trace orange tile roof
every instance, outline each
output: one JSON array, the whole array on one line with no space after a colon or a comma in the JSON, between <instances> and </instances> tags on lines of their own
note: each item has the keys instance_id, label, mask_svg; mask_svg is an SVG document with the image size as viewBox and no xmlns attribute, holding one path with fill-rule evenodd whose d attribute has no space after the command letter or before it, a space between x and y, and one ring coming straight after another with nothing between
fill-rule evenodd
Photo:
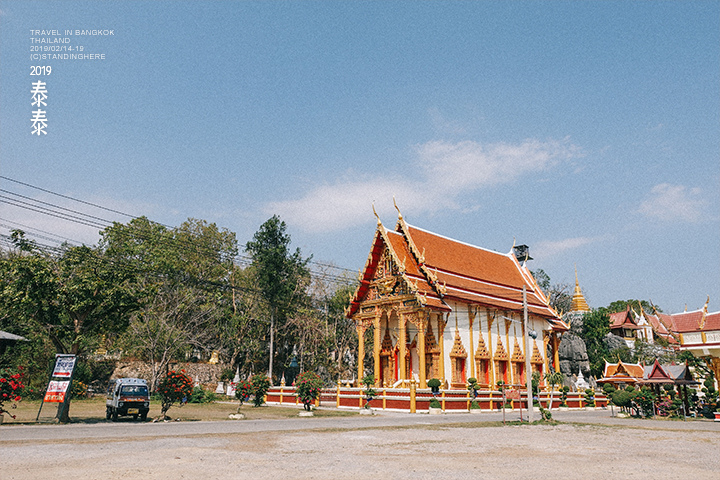
<instances>
[{"instance_id":1,"label":"orange tile roof","mask_svg":"<svg viewBox=\"0 0 720 480\"><path fill-rule=\"evenodd\" d=\"M517 311L522 309L522 285L526 286L528 311L557 323L559 328L566 327L552 309L548 306L548 302L528 270L520 265L512 253L503 254L464 243L411 226L401 221L395 229L408 237L423 257L423 267L438 277L438 282L446 287L445 299L455 298L463 301Z\"/></svg>"},{"instance_id":2,"label":"orange tile roof","mask_svg":"<svg viewBox=\"0 0 720 480\"><path fill-rule=\"evenodd\" d=\"M670 315L666 314L658 314L666 324L670 326L671 330L675 332L680 333L699 331L700 324L703 314L703 310L698 310L696 311L679 313Z\"/></svg>"},{"instance_id":3,"label":"orange tile roof","mask_svg":"<svg viewBox=\"0 0 720 480\"><path fill-rule=\"evenodd\" d=\"M708 331L713 330L720 330L720 310L719 312L709 313L706 316L705 321L704 330Z\"/></svg>"},{"instance_id":4,"label":"orange tile roof","mask_svg":"<svg viewBox=\"0 0 720 480\"><path fill-rule=\"evenodd\" d=\"M417 289L419 301L429 307L446 311L450 310L447 300L456 300L514 311L522 311L522 286L526 286L528 311L544 318L557 330L570 329L549 306L549 302L526 267L520 265L512 253L502 254L454 240L408 225L401 216L395 231L389 231L379 224L365 269L361 276L361 284L358 288L348 311L349 318L356 313L360 303L366 295L374 275L385 244L393 253L400 267L405 269L404 278Z\"/></svg>"}]
</instances>

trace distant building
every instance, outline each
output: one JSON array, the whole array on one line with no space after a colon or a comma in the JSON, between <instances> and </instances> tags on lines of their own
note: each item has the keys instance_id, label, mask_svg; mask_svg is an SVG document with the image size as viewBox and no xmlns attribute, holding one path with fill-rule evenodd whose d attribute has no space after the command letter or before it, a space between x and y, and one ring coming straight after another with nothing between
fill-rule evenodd
<instances>
[{"instance_id":1,"label":"distant building","mask_svg":"<svg viewBox=\"0 0 720 480\"><path fill-rule=\"evenodd\" d=\"M693 311L674 314L665 314L657 312L653 315L645 313L645 316L650 323L657 328L656 332L664 331L673 344L677 344L681 350L690 351L694 356L705 360L708 366L714 373L716 382L720 379L720 312L708 312L709 297L708 300L702 309Z\"/></svg>"},{"instance_id":2,"label":"distant building","mask_svg":"<svg viewBox=\"0 0 720 480\"><path fill-rule=\"evenodd\" d=\"M450 387L465 388L468 377L474 377L482 387L489 388L499 381L520 386L526 383L525 355L530 355L532 371L546 372L551 364L558 370L559 333L569 329L553 309L524 263L529 257L526 250L516 248L513 252L502 254L445 237L410 225L399 215L395 230L387 230L379 220L365 268L360 272L360 282L346 313L355 322L359 338L358 378L364 377L365 331L373 330L373 371L377 386L406 386L409 379L415 379L423 389L429 378L437 378ZM537 332L529 352L524 347L523 308L523 287L525 287L531 333Z\"/></svg>"}]
</instances>

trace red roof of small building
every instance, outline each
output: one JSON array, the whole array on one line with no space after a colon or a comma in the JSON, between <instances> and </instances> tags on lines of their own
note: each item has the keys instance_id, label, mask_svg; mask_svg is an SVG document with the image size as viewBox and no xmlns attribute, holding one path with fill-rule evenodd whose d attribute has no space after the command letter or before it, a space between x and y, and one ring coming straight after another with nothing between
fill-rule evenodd
<instances>
[{"instance_id":1,"label":"red roof of small building","mask_svg":"<svg viewBox=\"0 0 720 480\"><path fill-rule=\"evenodd\" d=\"M630 308L629 304L626 309L626 310L609 314L610 320L610 329L622 328L637 329L642 328L638 326L633 314Z\"/></svg>"}]
</instances>

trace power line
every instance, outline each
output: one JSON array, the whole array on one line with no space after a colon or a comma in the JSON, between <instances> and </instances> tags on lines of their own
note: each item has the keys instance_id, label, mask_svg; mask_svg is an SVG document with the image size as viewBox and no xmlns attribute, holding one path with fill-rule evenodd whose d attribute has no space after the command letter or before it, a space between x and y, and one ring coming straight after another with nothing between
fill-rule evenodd
<instances>
[{"instance_id":1,"label":"power line","mask_svg":"<svg viewBox=\"0 0 720 480\"><path fill-rule=\"evenodd\" d=\"M2 179L47 193L60 197L71 200L110 212L118 214L132 218L137 218L136 216L132 215L89 202L65 195L54 192L40 187L23 182L3 176L0 176L0 179Z\"/></svg>"},{"instance_id":2,"label":"power line","mask_svg":"<svg viewBox=\"0 0 720 480\"><path fill-rule=\"evenodd\" d=\"M105 229L113 224L112 221L55 204L39 200L0 188L1 192L35 202L32 203L0 195L0 202L64 220L70 222L94 228ZM346 284L353 282L346 277L347 273L351 273L351 278L356 273L352 270L326 263L309 260L310 264L343 272L339 275L316 269L308 269L314 277ZM129 217L134 220L139 218L126 213L52 191L0 175L0 178L53 195L107 211ZM238 253L232 259L237 264L248 266L252 264L252 257ZM175 237L170 241L179 242L180 246L185 246L203 255L196 244L179 240ZM177 232L177 228L165 225L148 219L149 223ZM80 244L80 242L48 232L42 232L52 235ZM207 253L214 257L218 252L208 248ZM30 235L50 241L54 240L37 234ZM224 259L220 256L220 261L226 261L230 258ZM165 237L162 241L169 241ZM129 231L127 235L133 235Z\"/></svg>"}]
</instances>

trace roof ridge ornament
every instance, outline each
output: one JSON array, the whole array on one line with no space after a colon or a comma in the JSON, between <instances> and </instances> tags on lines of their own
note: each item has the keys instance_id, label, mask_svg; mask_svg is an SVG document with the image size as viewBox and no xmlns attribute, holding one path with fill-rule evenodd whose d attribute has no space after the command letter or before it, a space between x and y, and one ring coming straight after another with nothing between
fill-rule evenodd
<instances>
[{"instance_id":1,"label":"roof ridge ornament","mask_svg":"<svg viewBox=\"0 0 720 480\"><path fill-rule=\"evenodd\" d=\"M382 225L382 223L380 219L378 214L377 214L373 201L372 205L372 209L375 217L376 217L378 226Z\"/></svg>"},{"instance_id":2,"label":"roof ridge ornament","mask_svg":"<svg viewBox=\"0 0 720 480\"><path fill-rule=\"evenodd\" d=\"M396 200L394 194L393 196L393 202L394 206L398 213L398 217L401 221L403 218L402 214L400 211L397 205Z\"/></svg>"}]
</instances>

